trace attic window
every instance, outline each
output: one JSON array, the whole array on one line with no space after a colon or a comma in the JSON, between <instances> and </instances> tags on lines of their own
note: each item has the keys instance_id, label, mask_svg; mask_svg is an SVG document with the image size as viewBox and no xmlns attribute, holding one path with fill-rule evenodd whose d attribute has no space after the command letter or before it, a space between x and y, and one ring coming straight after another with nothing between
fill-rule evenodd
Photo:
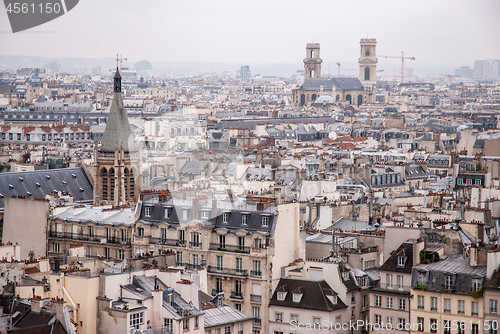
<instances>
[{"instance_id":1,"label":"attic window","mask_svg":"<svg viewBox=\"0 0 500 334\"><path fill-rule=\"evenodd\" d=\"M295 303L299 303L300 302L303 295L303 293L293 293L292 298L293 298L293 302Z\"/></svg>"},{"instance_id":2,"label":"attic window","mask_svg":"<svg viewBox=\"0 0 500 334\"><path fill-rule=\"evenodd\" d=\"M406 263L407 257L403 256L398 256L398 262L397 266L400 267L404 267Z\"/></svg>"},{"instance_id":3,"label":"attic window","mask_svg":"<svg viewBox=\"0 0 500 334\"><path fill-rule=\"evenodd\" d=\"M345 280L349 280L349 272L342 272L342 279Z\"/></svg>"},{"instance_id":4,"label":"attic window","mask_svg":"<svg viewBox=\"0 0 500 334\"><path fill-rule=\"evenodd\" d=\"M278 291L277 294L277 299L280 301L284 301L286 296L287 292Z\"/></svg>"},{"instance_id":5,"label":"attic window","mask_svg":"<svg viewBox=\"0 0 500 334\"><path fill-rule=\"evenodd\" d=\"M331 303L335 305L336 303L337 305L337 296L331 295L326 295L326 296Z\"/></svg>"}]
</instances>

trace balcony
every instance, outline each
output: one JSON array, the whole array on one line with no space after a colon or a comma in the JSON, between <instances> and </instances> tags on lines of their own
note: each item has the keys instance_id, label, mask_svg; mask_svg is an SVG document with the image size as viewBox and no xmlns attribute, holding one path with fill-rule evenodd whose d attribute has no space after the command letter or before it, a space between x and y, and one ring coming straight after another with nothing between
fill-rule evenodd
<instances>
[{"instance_id":1,"label":"balcony","mask_svg":"<svg viewBox=\"0 0 500 334\"><path fill-rule=\"evenodd\" d=\"M63 232L59 232L49 231L49 237L54 238L74 240L83 241L95 242L100 243L123 244L130 244L130 238L119 238L101 235L76 233Z\"/></svg>"},{"instance_id":2,"label":"balcony","mask_svg":"<svg viewBox=\"0 0 500 334\"><path fill-rule=\"evenodd\" d=\"M191 249L192 248L202 248L202 243L200 242L194 242L192 241L189 244Z\"/></svg>"},{"instance_id":3,"label":"balcony","mask_svg":"<svg viewBox=\"0 0 500 334\"><path fill-rule=\"evenodd\" d=\"M253 302L261 303L262 301L262 297L261 295L257 295L251 294L250 297L250 301Z\"/></svg>"},{"instance_id":4,"label":"balcony","mask_svg":"<svg viewBox=\"0 0 500 334\"><path fill-rule=\"evenodd\" d=\"M210 243L210 250L214 250L225 251L240 253L250 253L250 247L247 246L231 245L219 243Z\"/></svg>"},{"instance_id":5,"label":"balcony","mask_svg":"<svg viewBox=\"0 0 500 334\"><path fill-rule=\"evenodd\" d=\"M179 266L183 266L188 270L198 270L202 268L202 266L197 264L185 263L175 263Z\"/></svg>"},{"instance_id":6,"label":"balcony","mask_svg":"<svg viewBox=\"0 0 500 334\"><path fill-rule=\"evenodd\" d=\"M411 289L411 286L400 286L392 284L381 283L378 287L371 288L373 289L371 290L377 291L388 292L400 294L409 294Z\"/></svg>"},{"instance_id":7,"label":"balcony","mask_svg":"<svg viewBox=\"0 0 500 334\"><path fill-rule=\"evenodd\" d=\"M230 297L230 298L234 299L238 299L242 300L243 299L243 295L241 291L237 292L239 291L232 291Z\"/></svg>"},{"instance_id":8,"label":"balcony","mask_svg":"<svg viewBox=\"0 0 500 334\"><path fill-rule=\"evenodd\" d=\"M262 276L262 272L260 271L251 270L250 272L250 276L253 277L261 278Z\"/></svg>"},{"instance_id":9,"label":"balcony","mask_svg":"<svg viewBox=\"0 0 500 334\"><path fill-rule=\"evenodd\" d=\"M212 266L208 266L207 268L207 272L210 273L214 274L231 275L242 277L247 277L249 272L245 269L239 269L227 268Z\"/></svg>"},{"instance_id":10,"label":"balcony","mask_svg":"<svg viewBox=\"0 0 500 334\"><path fill-rule=\"evenodd\" d=\"M262 321L263 320L259 319L256 318L252 320L252 325L254 326L261 327L262 323Z\"/></svg>"},{"instance_id":11,"label":"balcony","mask_svg":"<svg viewBox=\"0 0 500 334\"><path fill-rule=\"evenodd\" d=\"M159 244L157 245L171 246L184 247L187 245L186 244L185 240L172 239L162 238L153 237L149 237L149 244Z\"/></svg>"}]
</instances>

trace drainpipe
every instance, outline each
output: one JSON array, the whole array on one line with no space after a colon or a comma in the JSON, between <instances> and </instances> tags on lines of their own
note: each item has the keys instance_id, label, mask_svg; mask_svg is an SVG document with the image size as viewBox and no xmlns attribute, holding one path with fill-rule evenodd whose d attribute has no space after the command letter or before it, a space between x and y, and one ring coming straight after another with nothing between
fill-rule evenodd
<instances>
[{"instance_id":1,"label":"drainpipe","mask_svg":"<svg viewBox=\"0 0 500 334\"><path fill-rule=\"evenodd\" d=\"M77 306L76 304L70 295L65 286L65 282L64 275L63 273L62 280L63 280L62 285L63 295L65 296L72 307L74 311L73 312L73 321L76 323L78 323L77 319Z\"/></svg>"}]
</instances>

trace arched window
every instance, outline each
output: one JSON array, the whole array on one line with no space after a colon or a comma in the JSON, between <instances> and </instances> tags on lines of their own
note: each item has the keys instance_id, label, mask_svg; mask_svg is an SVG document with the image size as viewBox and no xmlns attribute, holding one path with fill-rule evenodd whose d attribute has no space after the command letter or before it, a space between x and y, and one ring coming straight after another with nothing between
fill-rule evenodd
<instances>
[{"instance_id":1,"label":"arched window","mask_svg":"<svg viewBox=\"0 0 500 334\"><path fill-rule=\"evenodd\" d=\"M348 103L351 104L352 104L352 98L350 94L347 94L346 97L346 101L350 102Z\"/></svg>"},{"instance_id":2,"label":"arched window","mask_svg":"<svg viewBox=\"0 0 500 334\"><path fill-rule=\"evenodd\" d=\"M339 101L340 99L340 97L337 93L336 97L336 101Z\"/></svg>"},{"instance_id":3,"label":"arched window","mask_svg":"<svg viewBox=\"0 0 500 334\"><path fill-rule=\"evenodd\" d=\"M300 103L301 106L305 105L305 94L301 94Z\"/></svg>"},{"instance_id":4,"label":"arched window","mask_svg":"<svg viewBox=\"0 0 500 334\"><path fill-rule=\"evenodd\" d=\"M311 99L313 101L315 101L317 97L317 95L316 94L312 94Z\"/></svg>"},{"instance_id":5,"label":"arched window","mask_svg":"<svg viewBox=\"0 0 500 334\"><path fill-rule=\"evenodd\" d=\"M357 98L357 105L360 106L362 104L363 98L361 94L359 94Z\"/></svg>"},{"instance_id":6,"label":"arched window","mask_svg":"<svg viewBox=\"0 0 500 334\"><path fill-rule=\"evenodd\" d=\"M368 57L370 56L370 48L368 45L365 49L365 56Z\"/></svg>"},{"instance_id":7,"label":"arched window","mask_svg":"<svg viewBox=\"0 0 500 334\"><path fill-rule=\"evenodd\" d=\"M364 80L370 80L370 69L369 67L365 67L364 72Z\"/></svg>"}]
</instances>

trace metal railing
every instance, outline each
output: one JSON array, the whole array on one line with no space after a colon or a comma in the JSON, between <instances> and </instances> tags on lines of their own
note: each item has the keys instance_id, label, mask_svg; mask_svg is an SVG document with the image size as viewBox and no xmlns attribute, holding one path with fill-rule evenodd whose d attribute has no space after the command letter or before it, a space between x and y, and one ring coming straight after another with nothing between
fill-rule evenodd
<instances>
[{"instance_id":1,"label":"metal railing","mask_svg":"<svg viewBox=\"0 0 500 334\"><path fill-rule=\"evenodd\" d=\"M111 237L109 236L90 234L64 232L49 231L49 237L54 238L68 239L82 241L87 241L103 243L122 244L130 244L130 238Z\"/></svg>"},{"instance_id":2,"label":"metal railing","mask_svg":"<svg viewBox=\"0 0 500 334\"><path fill-rule=\"evenodd\" d=\"M186 269L191 270L198 270L202 268L202 266L198 264L193 264L189 263L179 262L180 263L175 263L179 266L184 266Z\"/></svg>"},{"instance_id":3,"label":"metal railing","mask_svg":"<svg viewBox=\"0 0 500 334\"><path fill-rule=\"evenodd\" d=\"M212 266L208 266L207 268L207 272L210 273L223 274L239 276L243 277L247 277L249 272L245 269L237 269L220 267Z\"/></svg>"},{"instance_id":4,"label":"metal railing","mask_svg":"<svg viewBox=\"0 0 500 334\"><path fill-rule=\"evenodd\" d=\"M234 291L232 291L230 297L230 298L237 299L243 299L243 295L241 291L240 292Z\"/></svg>"},{"instance_id":5,"label":"metal railing","mask_svg":"<svg viewBox=\"0 0 500 334\"><path fill-rule=\"evenodd\" d=\"M250 276L255 277L261 278L262 276L262 272L260 271L251 270L250 272Z\"/></svg>"},{"instance_id":6,"label":"metal railing","mask_svg":"<svg viewBox=\"0 0 500 334\"><path fill-rule=\"evenodd\" d=\"M149 237L149 243L152 244L156 244L168 246L173 246L184 247L187 245L186 244L185 240L172 239L164 238L153 237Z\"/></svg>"},{"instance_id":7,"label":"metal railing","mask_svg":"<svg viewBox=\"0 0 500 334\"><path fill-rule=\"evenodd\" d=\"M380 290L396 292L402 293L400 292L409 293L411 289L411 286L402 286L395 284L380 283L378 287L375 287L371 289L374 290Z\"/></svg>"},{"instance_id":8,"label":"metal railing","mask_svg":"<svg viewBox=\"0 0 500 334\"><path fill-rule=\"evenodd\" d=\"M253 326L256 326L261 327L262 323L262 320L260 319L254 318L252 321Z\"/></svg>"},{"instance_id":9,"label":"metal railing","mask_svg":"<svg viewBox=\"0 0 500 334\"><path fill-rule=\"evenodd\" d=\"M252 302L256 302L261 303L262 301L262 296L260 295L251 294L250 297L250 301Z\"/></svg>"},{"instance_id":10,"label":"metal railing","mask_svg":"<svg viewBox=\"0 0 500 334\"><path fill-rule=\"evenodd\" d=\"M192 242L192 241L189 244L191 249L192 248L202 248L202 243L200 242Z\"/></svg>"},{"instance_id":11,"label":"metal railing","mask_svg":"<svg viewBox=\"0 0 500 334\"><path fill-rule=\"evenodd\" d=\"M232 252L249 253L251 247L245 246L235 245L231 245L219 243L210 243L210 248L208 249L213 250L228 251Z\"/></svg>"}]
</instances>

